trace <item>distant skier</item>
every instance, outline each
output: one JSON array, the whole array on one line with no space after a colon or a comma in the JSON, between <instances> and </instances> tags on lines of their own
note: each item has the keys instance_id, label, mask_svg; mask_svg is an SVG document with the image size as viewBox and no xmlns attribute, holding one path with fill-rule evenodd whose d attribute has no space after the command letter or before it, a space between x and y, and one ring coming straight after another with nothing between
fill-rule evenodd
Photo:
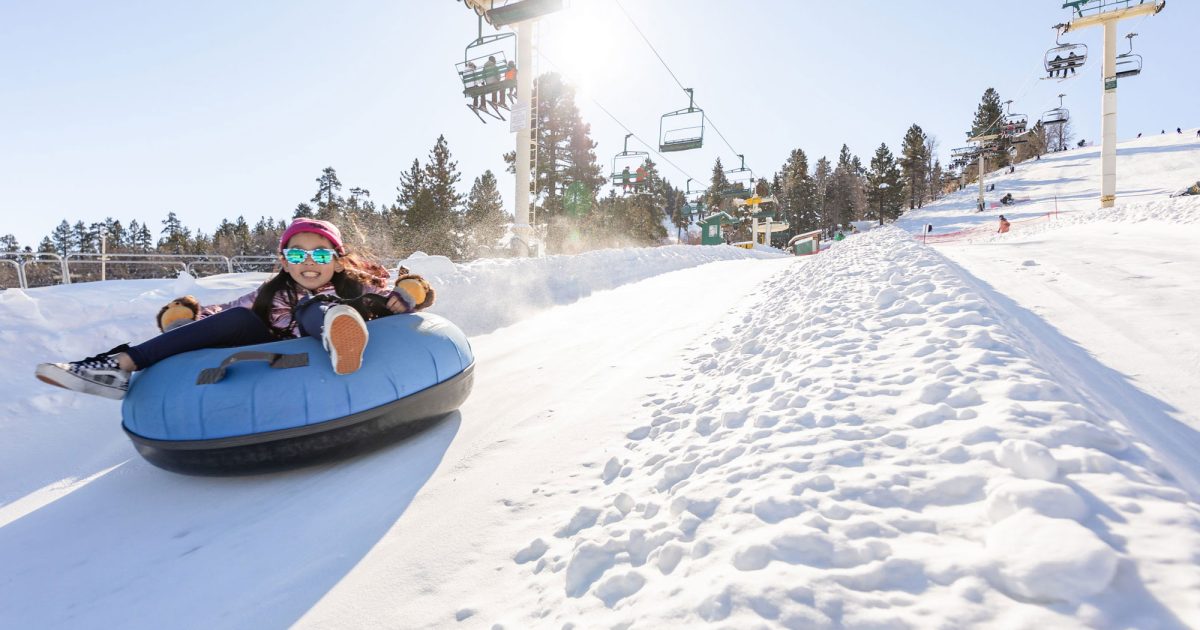
<instances>
[{"instance_id":1,"label":"distant skier","mask_svg":"<svg viewBox=\"0 0 1200 630\"><path fill-rule=\"evenodd\" d=\"M1008 233L1010 229L1010 223L1003 215L999 215L999 226L998 233Z\"/></svg>"}]
</instances>

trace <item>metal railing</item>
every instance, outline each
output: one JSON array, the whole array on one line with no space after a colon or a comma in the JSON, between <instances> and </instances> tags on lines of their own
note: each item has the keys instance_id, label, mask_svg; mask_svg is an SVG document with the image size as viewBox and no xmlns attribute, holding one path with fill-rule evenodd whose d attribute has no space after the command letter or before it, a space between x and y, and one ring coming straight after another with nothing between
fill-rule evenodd
<instances>
[{"instance_id":1,"label":"metal railing","mask_svg":"<svg viewBox=\"0 0 1200 630\"><path fill-rule=\"evenodd\" d=\"M15 267L17 286L23 289L29 288L38 274L32 272L39 265L56 264L57 283L64 284L80 281L102 280L107 278L109 268L116 268L126 273L129 267L159 267L164 273L152 274L151 277L168 277L181 271L196 275L199 268L217 267L220 273L233 273L233 265L230 258L222 255L200 254L155 254L121 253L100 254L96 253L71 253L64 257L55 253L41 252L9 252L0 254L0 265ZM94 269L97 265L100 269L98 274L86 273L80 269ZM5 282L0 278L0 288L4 288ZM52 281L37 286L56 283Z\"/></svg>"},{"instance_id":2,"label":"metal railing","mask_svg":"<svg viewBox=\"0 0 1200 630\"><path fill-rule=\"evenodd\" d=\"M114 267L124 272L131 266L152 268L159 267L165 272L150 277L168 277L183 271L195 276L198 268L219 268L218 273L253 272L276 272L279 260L277 256L242 255L230 257L212 254L80 253L71 253L64 257L54 253L42 252L38 253L10 252L0 254L0 266L11 266L16 276L16 286L23 289L30 288L30 267L41 265L57 264L58 284L69 284L80 281L105 280L108 276L108 270ZM379 260L386 268L394 270L404 259L395 258ZM99 265L99 275L84 273L81 269L93 269ZM6 288L4 279L0 276L0 289Z\"/></svg>"}]
</instances>

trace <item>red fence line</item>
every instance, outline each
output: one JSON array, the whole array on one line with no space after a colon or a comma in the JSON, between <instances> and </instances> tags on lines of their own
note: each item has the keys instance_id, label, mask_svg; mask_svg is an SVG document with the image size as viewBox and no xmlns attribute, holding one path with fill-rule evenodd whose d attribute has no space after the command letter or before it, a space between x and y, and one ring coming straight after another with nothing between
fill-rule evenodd
<instances>
[{"instance_id":1,"label":"red fence line","mask_svg":"<svg viewBox=\"0 0 1200 630\"><path fill-rule=\"evenodd\" d=\"M941 234L915 234L913 237L926 243L945 243L962 241L998 233L999 225L998 221L995 225L977 226ZM1057 213L1052 211L1039 216L1010 220L1010 233L1018 228L1019 224L1025 224L1051 220Z\"/></svg>"}]
</instances>

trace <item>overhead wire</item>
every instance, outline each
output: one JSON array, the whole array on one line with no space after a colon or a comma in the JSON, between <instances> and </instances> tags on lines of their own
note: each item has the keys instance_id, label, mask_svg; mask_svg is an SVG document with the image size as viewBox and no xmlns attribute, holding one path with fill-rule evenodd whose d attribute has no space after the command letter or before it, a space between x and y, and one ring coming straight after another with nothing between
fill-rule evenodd
<instances>
[{"instance_id":1,"label":"overhead wire","mask_svg":"<svg viewBox=\"0 0 1200 630\"><path fill-rule=\"evenodd\" d=\"M589 93L585 93L586 97L619 126L639 142L648 148L650 152L659 157L662 161L666 163L683 175L694 181L700 182L701 180L693 176L654 148L656 146L647 142L640 136L621 121L593 96ZM538 50L538 56L547 62L562 74L562 68L540 50Z\"/></svg>"},{"instance_id":2,"label":"overhead wire","mask_svg":"<svg viewBox=\"0 0 1200 630\"><path fill-rule=\"evenodd\" d=\"M660 54L655 47L623 5L620 0L614 0L615 3L628 20L635 30L643 40L680 88L686 92L687 89ZM743 156L733 146L715 124L711 117L707 112L703 110L693 98L692 102L702 111L702 116L709 124L722 140L734 155Z\"/></svg>"}]
</instances>

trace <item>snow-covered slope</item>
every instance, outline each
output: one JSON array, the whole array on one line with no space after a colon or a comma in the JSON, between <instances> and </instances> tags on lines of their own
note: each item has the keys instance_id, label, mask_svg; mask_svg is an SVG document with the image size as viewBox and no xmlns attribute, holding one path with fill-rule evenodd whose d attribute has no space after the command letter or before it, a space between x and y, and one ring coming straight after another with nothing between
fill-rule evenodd
<instances>
[{"instance_id":1,"label":"snow-covered slope","mask_svg":"<svg viewBox=\"0 0 1200 630\"><path fill-rule=\"evenodd\" d=\"M1200 432L1200 333L1193 322L1200 307L1200 256L1195 248L1200 239L1200 197L1168 197L1200 179L1200 143L1193 130L1135 139L1118 145L1119 196L1115 208L1098 208L1099 162L1098 148L1076 150L1017 165L1014 173L997 176L993 198L1009 192L1030 202L963 216L963 205L971 203L967 190L907 215L901 225L918 232L922 223L938 224L936 246L981 282L996 288L1028 317L1061 331L1072 342L1059 350L1063 354L1086 352L1098 357L1105 368L1124 374L1142 393L1159 402L1150 413L1136 396L1123 414L1173 459L1193 459L1200 446L1169 430L1178 423ZM1015 220L1008 234L997 233L996 213ZM1062 213L1048 215L1057 196Z\"/></svg>"},{"instance_id":2,"label":"snow-covered slope","mask_svg":"<svg viewBox=\"0 0 1200 630\"><path fill-rule=\"evenodd\" d=\"M93 284L0 294L5 379L0 397L0 625L16 627L539 627L965 627L1185 627L1200 619L1200 507L1184 488L1196 464L1167 458L1127 421L1130 409L1154 413L1153 400L1051 329L904 232L890 228L848 238L817 258L765 258L731 247L604 252L589 260L501 261L451 269L435 259L413 261L413 268L437 277L442 314L468 323L478 361L476 389L459 414L404 443L358 459L280 474L224 479L189 478L159 471L137 458L120 431L115 403L45 388L29 375L38 360L80 355L150 331L150 318L163 299L185 289L210 302L252 287L261 276Z\"/></svg>"},{"instance_id":3,"label":"snow-covered slope","mask_svg":"<svg viewBox=\"0 0 1200 630\"><path fill-rule=\"evenodd\" d=\"M1183 619L1200 619L1200 509L1157 460L1157 454L1118 420L1119 413L1094 386L1131 388L1119 381L1099 383L1089 377L1096 366L1083 357L1057 362L1054 331L1017 325L1006 304L932 251L890 228L850 239L806 265L798 264L763 284L750 310L714 329L677 366L638 391L644 409L624 420L625 440L595 444L577 469L540 469L526 486L499 485L492 496L502 517L486 522L488 545L434 567L407 559L421 545L408 543L404 526L303 619L301 626L384 625L400 610L417 627L447 626L457 618L472 627L559 627L573 622L586 627L690 627L711 623L726 627L905 627L993 625L997 627L1178 627ZM569 417L559 417L564 437L577 430Z\"/></svg>"},{"instance_id":4,"label":"snow-covered slope","mask_svg":"<svg viewBox=\"0 0 1200 630\"><path fill-rule=\"evenodd\" d=\"M1044 155L1040 160L1026 161L1016 165L1013 174L1002 169L986 175L985 183L996 188L984 194L988 209L981 213L975 212L979 186L971 184L917 211L906 212L896 225L918 235L925 224L934 225L933 236L969 230L968 234L955 240L989 238L996 232L998 214L1004 214L1013 224L1013 233L1020 233L1030 225L1063 221L1113 220L1113 212L1143 219L1176 220L1177 213L1161 201L1200 180L1200 140L1194 128L1176 133L1148 136L1119 143L1117 154L1117 188L1118 208L1093 218L1076 218L1071 214L1082 211L1090 212L1099 210L1100 146L1092 146ZM999 199L1010 192L1018 203L1001 207ZM1059 216L1050 221L1045 218L1057 212Z\"/></svg>"}]
</instances>

